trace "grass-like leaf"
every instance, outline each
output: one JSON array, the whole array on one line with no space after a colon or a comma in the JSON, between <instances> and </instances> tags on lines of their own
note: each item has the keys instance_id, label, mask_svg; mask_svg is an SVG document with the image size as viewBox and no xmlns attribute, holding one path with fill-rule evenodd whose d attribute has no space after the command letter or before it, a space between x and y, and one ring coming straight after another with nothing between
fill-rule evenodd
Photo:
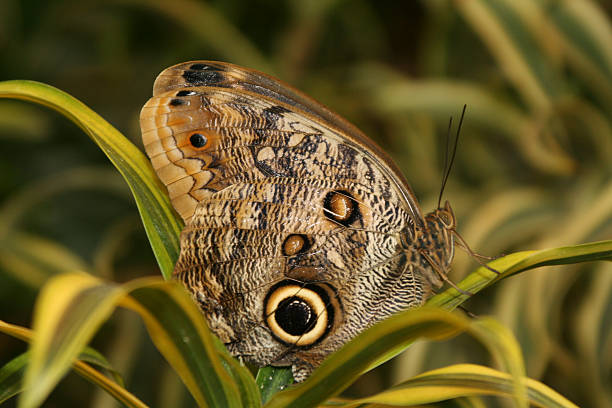
<instances>
[{"instance_id":1,"label":"grass-like leaf","mask_svg":"<svg viewBox=\"0 0 612 408\"><path fill-rule=\"evenodd\" d=\"M463 290L474 294L500 280L531 269L551 265L562 265L593 261L612 260L612 240L570 246L532 251L514 253L498 259L487 264L500 273L498 275L482 266L461 281L458 285ZM468 296L460 293L453 287L433 297L427 303L428 305L437 306L447 309L452 309L464 302Z\"/></svg>"},{"instance_id":2,"label":"grass-like leaf","mask_svg":"<svg viewBox=\"0 0 612 408\"><path fill-rule=\"evenodd\" d=\"M276 393L283 390L288 386L293 383L294 380L291 368L287 367L276 367L269 366L260 368L257 374L256 382L260 389L262 402L265 403Z\"/></svg>"},{"instance_id":3,"label":"grass-like leaf","mask_svg":"<svg viewBox=\"0 0 612 408\"><path fill-rule=\"evenodd\" d=\"M71 270L86 270L91 269L86 263L67 248L56 242L44 237L26 233L21 231L13 231L0 243L0 266L5 273L12 276L17 280L32 287L38 288L42 286L47 279L56 274Z\"/></svg>"},{"instance_id":4,"label":"grass-like leaf","mask_svg":"<svg viewBox=\"0 0 612 408\"><path fill-rule=\"evenodd\" d=\"M377 324L359 335L337 352L333 354L302 384L277 394L265 405L270 408L291 407L308 407L316 405L339 393L353 382L364 371L397 345L422 337L438 340L452 336L464 331L469 332L497 355L503 355L507 357L506 367L510 369L518 380L523 373L522 361L517 343L507 331L502 332L477 322L473 322L462 316L439 309L433 309L424 307L400 313ZM519 406L524 405L519 391Z\"/></svg>"},{"instance_id":5,"label":"grass-like leaf","mask_svg":"<svg viewBox=\"0 0 612 408\"><path fill-rule=\"evenodd\" d=\"M29 353L25 352L16 357L0 368L0 404L22 391L23 387L23 375L26 366L29 361Z\"/></svg>"},{"instance_id":6,"label":"grass-like leaf","mask_svg":"<svg viewBox=\"0 0 612 408\"><path fill-rule=\"evenodd\" d=\"M123 382L118 373L116 373L107 360L98 352L88 347L86 347L78 356L79 361L74 362L73 367L76 373L96 385L103 389L123 404L130 408L145 408L147 406L123 387ZM0 394L9 398L22 390L23 376L25 372L21 367L25 368L30 360L30 353L28 352L23 354L22 360L16 360L15 364L8 363L5 373L7 377L0 384ZM10 324L0 321L0 332L27 342L32 342L32 331L26 328ZM88 361L109 371L115 380L114 381L105 376L84 362Z\"/></svg>"},{"instance_id":7,"label":"grass-like leaf","mask_svg":"<svg viewBox=\"0 0 612 408\"><path fill-rule=\"evenodd\" d=\"M365 404L377 404L393 406L413 406L419 404L427 404L467 396L493 396L512 397L514 381L511 376L506 373L484 366L468 364L460 364L434 370L421 374L391 388L375 395L357 400L334 400L334 406L355 407ZM577 406L545 385L532 379L522 377L521 382L526 387L529 403L535 406L550 408L573 408Z\"/></svg>"},{"instance_id":8,"label":"grass-like leaf","mask_svg":"<svg viewBox=\"0 0 612 408\"><path fill-rule=\"evenodd\" d=\"M251 372L240 362L231 356L225 347L218 338L213 337L218 353L224 366L228 371L237 385L241 398L242 406L247 407L260 407L262 404L262 397L259 392L258 385L253 379Z\"/></svg>"},{"instance_id":9,"label":"grass-like leaf","mask_svg":"<svg viewBox=\"0 0 612 408\"><path fill-rule=\"evenodd\" d=\"M461 289L475 294L499 280L521 272L545 265L556 265L599 260L612 260L612 241L597 242L567 247L549 249L537 251L528 251L511 254L493 261L488 265L498 271L499 275L484 267L480 267L461 281L458 285ZM427 305L452 310L467 300L469 296L450 287L445 291L433 297L428 301ZM363 371L371 369L387 361L403 351L412 343L417 336L412 337L406 336L403 341L397 342L394 346L388 345L387 351L382 353L378 359L373 359L368 367ZM281 380L270 384L260 381L264 386L263 392L267 394L285 388L291 381L285 382ZM281 368L267 368L266 375L275 378L286 378L290 370ZM506 343L506 350L514 350L514 358L505 363L510 364L517 359L517 347ZM362 338L358 337L351 342L364 342ZM494 333L503 328L499 327L487 332ZM509 355L498 354L498 358L503 358ZM516 376L518 368L516 365L513 369ZM480 336L484 336L486 332L481 332ZM508 335L504 335L503 339L508 339ZM485 324L494 324L490 322Z\"/></svg>"},{"instance_id":10,"label":"grass-like leaf","mask_svg":"<svg viewBox=\"0 0 612 408\"><path fill-rule=\"evenodd\" d=\"M201 313L182 287L174 283L165 283L149 279L145 279L131 285L135 286L125 304L139 313L144 320L148 330L156 346L177 372L200 406L209 406L240 407L242 395L231 375L223 366L211 334L208 329ZM251 376L251 390L255 390L254 382ZM233 365L231 370L238 370Z\"/></svg>"},{"instance_id":11,"label":"grass-like leaf","mask_svg":"<svg viewBox=\"0 0 612 408\"><path fill-rule=\"evenodd\" d=\"M182 286L174 282L164 282L156 278L144 278L121 285L108 283L87 274L66 274L51 279L43 289L36 305L34 321L35 335L32 345L32 355L25 382L25 390L20 400L20 407L32 407L39 406L54 386L66 373L85 345L89 342L96 331L118 305L123 305L138 312L144 320L154 342L184 382L200 406L220 406L235 407L260 405L260 400L254 380L247 369L233 360L210 333L201 313ZM28 334L8 325L2 331L27 339ZM93 381L103 381L97 371L84 369L83 375ZM104 364L96 354L85 357L90 361ZM121 394L122 389L117 383L112 392Z\"/></svg>"},{"instance_id":12,"label":"grass-like leaf","mask_svg":"<svg viewBox=\"0 0 612 408\"><path fill-rule=\"evenodd\" d=\"M31 361L25 376L25 391L20 398L19 407L26 408L39 406L56 384L65 374L80 352L87 344L97 329L110 315L123 292L117 285L103 285L99 280L86 274L68 274L52 279L43 289L36 304L33 327L34 337L31 348Z\"/></svg>"},{"instance_id":13,"label":"grass-like leaf","mask_svg":"<svg viewBox=\"0 0 612 408\"><path fill-rule=\"evenodd\" d=\"M372 78L385 78L376 86L369 85L366 89L370 92L369 105L372 110L384 115L405 116L407 112L424 112L442 121L446 122L450 116L456 113L458 105L468 104L469 123L482 130L491 132L493 136L513 145L531 165L544 172L566 173L575 166L574 159L557 151L553 151L539 142L538 135L541 129L530 115L477 82L435 79L425 80L415 80L395 73L387 67L369 64L364 64L355 72L365 82L372 81Z\"/></svg>"},{"instance_id":14,"label":"grass-like leaf","mask_svg":"<svg viewBox=\"0 0 612 408\"><path fill-rule=\"evenodd\" d=\"M0 82L0 98L10 98L26 100L52 108L75 123L96 142L123 176L128 184L134 196L150 242L163 275L167 278L171 275L175 262L178 257L179 245L178 237L183 225L172 209L168 197L144 154L111 125L84 104L66 93L48 85L32 81L16 80Z\"/></svg>"},{"instance_id":15,"label":"grass-like leaf","mask_svg":"<svg viewBox=\"0 0 612 408\"><path fill-rule=\"evenodd\" d=\"M550 107L550 95L556 93L554 89L557 84L552 81L552 71L542 56L538 54L534 42L514 9L502 1L476 0L459 4L459 10L498 62L505 75L517 90L531 110L538 111Z\"/></svg>"},{"instance_id":16,"label":"grass-like leaf","mask_svg":"<svg viewBox=\"0 0 612 408\"><path fill-rule=\"evenodd\" d=\"M563 41L562 45L567 56L569 65L578 75L584 84L601 102L608 114L612 114L612 52L609 45L609 40L612 35L609 18L601 6L592 1L561 2L553 10L550 16Z\"/></svg>"},{"instance_id":17,"label":"grass-like leaf","mask_svg":"<svg viewBox=\"0 0 612 408\"><path fill-rule=\"evenodd\" d=\"M485 288L500 280L521 272L547 265L558 265L601 260L612 260L612 240L565 247L533 251L527 251L510 254L491 262L487 265L496 270L498 274L484 267L480 267L463 279L457 286L466 292L474 295ZM453 310L468 299L469 295L460 292L453 288L449 289L431 298L425 304L429 306L440 307L447 310ZM380 359L369 368L373 368L391 359L406 349L413 341L408 341L391 349Z\"/></svg>"}]
</instances>

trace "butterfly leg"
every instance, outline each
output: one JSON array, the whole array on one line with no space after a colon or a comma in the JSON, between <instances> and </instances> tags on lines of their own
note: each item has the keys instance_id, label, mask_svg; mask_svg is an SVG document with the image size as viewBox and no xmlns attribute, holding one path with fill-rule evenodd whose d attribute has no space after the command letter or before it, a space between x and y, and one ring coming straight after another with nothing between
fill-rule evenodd
<instances>
[{"instance_id":1,"label":"butterfly leg","mask_svg":"<svg viewBox=\"0 0 612 408\"><path fill-rule=\"evenodd\" d=\"M448 278L446 274L438 264L432 259L430 255L422 250L418 252L423 256L436 272L442 280L443 280L455 289L462 294L470 297L473 296L473 292L466 291L460 288L453 282Z\"/></svg>"},{"instance_id":2,"label":"butterfly leg","mask_svg":"<svg viewBox=\"0 0 612 408\"><path fill-rule=\"evenodd\" d=\"M464 250L472 257L482 266L500 276L500 272L491 267L484 263L484 260L493 260L497 258L491 257L481 255L474 252L469 246L462 236L455 231L454 230L454 235L457 239L456 244Z\"/></svg>"}]
</instances>

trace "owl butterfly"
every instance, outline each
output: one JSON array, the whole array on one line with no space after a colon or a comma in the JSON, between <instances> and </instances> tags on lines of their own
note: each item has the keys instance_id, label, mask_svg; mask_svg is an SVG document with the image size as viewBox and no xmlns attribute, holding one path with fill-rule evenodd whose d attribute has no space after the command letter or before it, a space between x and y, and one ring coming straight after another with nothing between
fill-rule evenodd
<instances>
[{"instance_id":1,"label":"owl butterfly","mask_svg":"<svg viewBox=\"0 0 612 408\"><path fill-rule=\"evenodd\" d=\"M196 61L169 67L156 78L152 97L143 107L140 118L144 146L160 179L167 187L173 206L186 223L180 239L182 249L173 274L191 291L209 325L233 355L258 365L291 366L296 380L303 380L331 353L366 328L398 311L421 305L446 278L454 252L455 219L449 204L424 216L406 179L386 154L354 126L304 94L263 73L222 62Z\"/></svg>"}]
</instances>

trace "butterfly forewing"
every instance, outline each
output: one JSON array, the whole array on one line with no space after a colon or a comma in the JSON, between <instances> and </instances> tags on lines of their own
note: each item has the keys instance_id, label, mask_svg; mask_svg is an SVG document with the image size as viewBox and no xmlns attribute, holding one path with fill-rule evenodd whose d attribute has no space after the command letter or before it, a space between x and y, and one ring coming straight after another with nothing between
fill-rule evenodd
<instances>
[{"instance_id":1,"label":"butterfly forewing","mask_svg":"<svg viewBox=\"0 0 612 408\"><path fill-rule=\"evenodd\" d=\"M235 354L259 364L291 364L302 377L326 356L364 328L401 309L421 304L431 290L431 283L420 270L428 267L416 249L407 245L425 221L405 180L374 144L351 125L316 102L269 76L224 63L202 61L177 65L162 72L154 84L154 95L140 112L144 146L161 180L167 185L172 204L187 224L181 236L181 254L174 273L194 293L211 327Z\"/></svg>"},{"instance_id":2,"label":"butterfly forewing","mask_svg":"<svg viewBox=\"0 0 612 408\"><path fill-rule=\"evenodd\" d=\"M399 169L387 154L352 124L323 105L287 84L275 78L260 72L228 63L211 61L193 61L176 65L165 70L157 77L152 95L156 96L170 90L181 90L186 87L208 87L225 88L244 92L258 98L266 98L280 105L289 106L292 111L300 112L302 116L309 117L319 123L323 123L329 128L342 135L345 143L354 144L368 154L386 170L388 178L393 182L405 205L409 209L416 223L422 224L423 216L409 184Z\"/></svg>"}]
</instances>

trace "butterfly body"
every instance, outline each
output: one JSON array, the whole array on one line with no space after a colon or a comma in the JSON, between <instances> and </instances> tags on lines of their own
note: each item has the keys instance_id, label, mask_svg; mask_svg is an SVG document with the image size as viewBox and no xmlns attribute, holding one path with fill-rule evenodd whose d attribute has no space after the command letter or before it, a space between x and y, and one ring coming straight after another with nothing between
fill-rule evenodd
<instances>
[{"instance_id":1,"label":"butterfly body","mask_svg":"<svg viewBox=\"0 0 612 408\"><path fill-rule=\"evenodd\" d=\"M202 61L181 64L164 70L155 82L154 95L140 113L144 146L161 180L165 183L174 206L186 224L181 236L181 251L174 275L190 289L211 327L233 354L260 365L292 365L297 380L302 379L329 354L367 327L400 310L421 305L435 287L441 286L440 274L446 273L452 259L454 218L449 207L423 216L409 185L388 157L352 125L287 85L263 74L225 63Z\"/></svg>"}]
</instances>

